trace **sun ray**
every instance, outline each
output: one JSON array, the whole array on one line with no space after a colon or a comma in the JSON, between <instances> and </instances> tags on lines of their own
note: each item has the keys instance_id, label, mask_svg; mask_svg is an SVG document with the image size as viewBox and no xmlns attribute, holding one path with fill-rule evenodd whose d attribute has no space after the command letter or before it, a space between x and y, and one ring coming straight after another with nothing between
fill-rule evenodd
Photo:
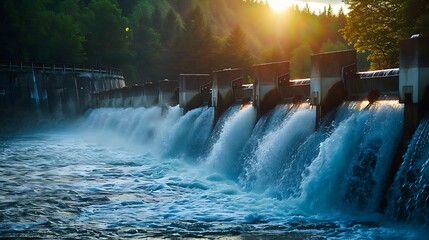
<instances>
[{"instance_id":1,"label":"sun ray","mask_svg":"<svg viewBox=\"0 0 429 240\"><path fill-rule=\"evenodd\" d=\"M291 1L289 0L267 0L268 4L274 11L278 12L282 12L284 11L291 5Z\"/></svg>"}]
</instances>

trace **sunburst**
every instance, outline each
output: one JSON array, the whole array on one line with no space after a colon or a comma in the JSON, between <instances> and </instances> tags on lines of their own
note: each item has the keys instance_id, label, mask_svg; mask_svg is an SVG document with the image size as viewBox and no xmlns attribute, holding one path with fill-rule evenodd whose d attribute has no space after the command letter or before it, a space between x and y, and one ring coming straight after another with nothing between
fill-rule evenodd
<instances>
[{"instance_id":1,"label":"sunburst","mask_svg":"<svg viewBox=\"0 0 429 240\"><path fill-rule=\"evenodd\" d=\"M278 12L282 12L286 10L291 4L291 1L289 0L267 0L268 5L275 11Z\"/></svg>"}]
</instances>

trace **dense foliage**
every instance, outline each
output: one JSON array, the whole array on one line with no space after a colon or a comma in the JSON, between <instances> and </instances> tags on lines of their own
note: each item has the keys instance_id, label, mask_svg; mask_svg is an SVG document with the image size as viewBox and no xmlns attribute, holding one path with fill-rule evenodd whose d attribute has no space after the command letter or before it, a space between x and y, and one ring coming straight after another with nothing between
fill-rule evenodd
<instances>
[{"instance_id":1,"label":"dense foliage","mask_svg":"<svg viewBox=\"0 0 429 240\"><path fill-rule=\"evenodd\" d=\"M356 49L361 52L369 51L369 55L368 59L371 63L371 68L378 69L398 67L399 63L399 41L408 38L413 34L420 34L429 35L429 1L425 0L382 0L378 1L368 0L349 0L350 10L348 16L346 25L342 32L349 44L353 44Z\"/></svg>"},{"instance_id":2,"label":"dense foliage","mask_svg":"<svg viewBox=\"0 0 429 240\"><path fill-rule=\"evenodd\" d=\"M347 45L338 30L345 26L346 18L342 11L335 15L330 7L316 14L310 11L308 7L301 10L295 7L281 14L276 13L261 1L225 0L32 0L1 0L0 5L0 19L2 23L0 30L0 61L84 64L118 67L123 70L129 83L139 83L167 78L177 79L179 73L200 73L225 68L241 67L248 70L253 63L286 60L294 60L292 67L293 77L309 77L310 54L322 51L345 49Z\"/></svg>"}]
</instances>

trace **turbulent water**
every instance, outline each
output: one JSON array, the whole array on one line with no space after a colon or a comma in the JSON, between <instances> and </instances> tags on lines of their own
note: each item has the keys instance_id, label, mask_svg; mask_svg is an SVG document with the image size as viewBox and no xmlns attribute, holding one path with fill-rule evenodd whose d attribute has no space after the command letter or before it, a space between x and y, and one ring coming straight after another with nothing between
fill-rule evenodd
<instances>
[{"instance_id":1,"label":"turbulent water","mask_svg":"<svg viewBox=\"0 0 429 240\"><path fill-rule=\"evenodd\" d=\"M404 157L404 161L400 169L391 191L390 205L388 209L388 214L396 220L405 220L416 224L425 223L429 226L429 152L429 117L422 120L411 142L408 150Z\"/></svg>"},{"instance_id":2,"label":"turbulent water","mask_svg":"<svg viewBox=\"0 0 429 240\"><path fill-rule=\"evenodd\" d=\"M315 111L308 105L281 105L256 121L256 110L250 106L232 106L214 126L212 108L204 107L190 111L184 115L178 107L167 109L156 108L98 109L91 110L75 123L57 124L48 130L0 133L0 237L13 238L142 238L315 239L423 239L428 233L427 193L428 121L423 122L413 141L409 151L389 195L389 206L385 212L380 210L389 167L400 141L403 110L400 104L392 102L380 102L369 106L365 103L353 102L342 105L330 120L325 122L315 132ZM406 196L402 194L409 185L413 190ZM410 204L411 199L418 199L417 205Z\"/></svg>"}]
</instances>

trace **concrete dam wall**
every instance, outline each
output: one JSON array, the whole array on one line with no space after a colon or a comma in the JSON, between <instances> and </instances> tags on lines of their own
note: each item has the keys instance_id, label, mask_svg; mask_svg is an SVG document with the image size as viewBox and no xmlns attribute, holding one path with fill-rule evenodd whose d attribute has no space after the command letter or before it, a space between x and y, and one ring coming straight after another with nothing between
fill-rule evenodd
<instances>
[{"instance_id":1,"label":"concrete dam wall","mask_svg":"<svg viewBox=\"0 0 429 240\"><path fill-rule=\"evenodd\" d=\"M22 64L16 65L10 63L0 65L0 110L6 114L11 112L20 111L39 111L53 113L76 114L81 113L94 106L94 101L93 94L114 89L119 89L125 87L125 81L122 72L116 69L80 66L52 65L36 65L30 64L26 65Z\"/></svg>"}]
</instances>

